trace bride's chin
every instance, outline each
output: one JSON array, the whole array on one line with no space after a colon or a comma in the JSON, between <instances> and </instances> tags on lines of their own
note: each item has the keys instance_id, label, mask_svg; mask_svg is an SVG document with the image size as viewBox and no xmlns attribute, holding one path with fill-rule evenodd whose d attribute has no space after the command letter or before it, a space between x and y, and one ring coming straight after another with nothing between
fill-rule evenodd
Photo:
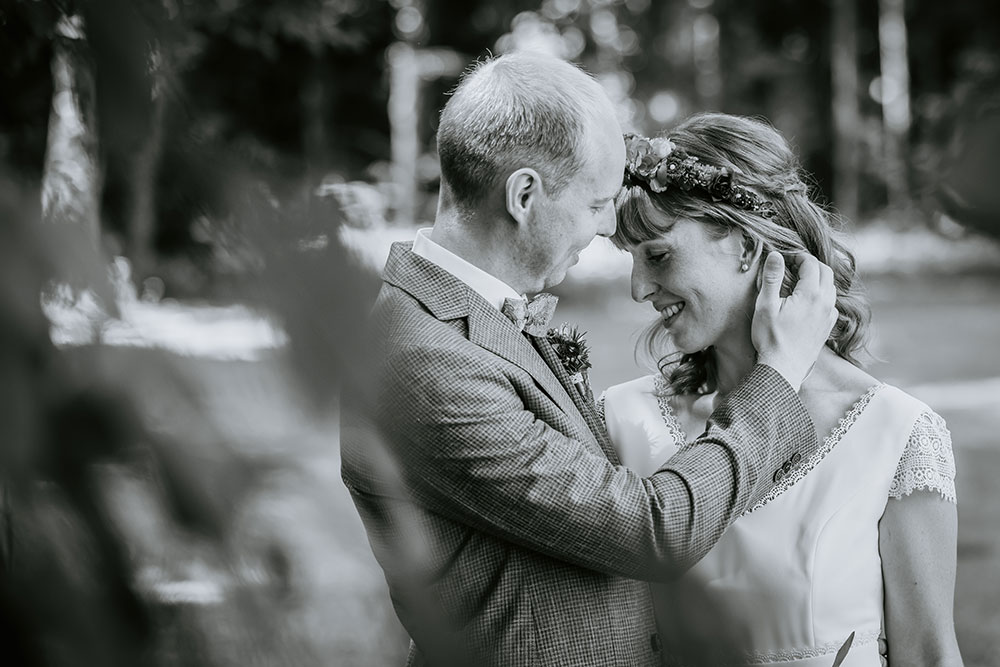
<instances>
[{"instance_id":1,"label":"bride's chin","mask_svg":"<svg viewBox=\"0 0 1000 667\"><path fill-rule=\"evenodd\" d=\"M688 354L697 350L692 346L685 343L687 342L683 340L678 340L675 336L671 335L671 342L675 350L680 353L684 354Z\"/></svg>"}]
</instances>

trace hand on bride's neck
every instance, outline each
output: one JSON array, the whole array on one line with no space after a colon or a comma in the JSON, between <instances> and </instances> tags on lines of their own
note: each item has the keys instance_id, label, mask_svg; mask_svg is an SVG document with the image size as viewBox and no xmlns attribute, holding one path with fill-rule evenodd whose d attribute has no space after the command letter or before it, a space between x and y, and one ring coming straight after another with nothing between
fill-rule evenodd
<instances>
[{"instance_id":1,"label":"hand on bride's neck","mask_svg":"<svg viewBox=\"0 0 1000 667\"><path fill-rule=\"evenodd\" d=\"M713 348L716 362L717 378L717 391L719 396L724 396L735 389L756 364L756 353L748 336L743 340L738 339L732 342L719 341ZM838 356L827 347L823 347L816 362L806 376L800 390L820 389L831 365L837 363Z\"/></svg>"}]
</instances>

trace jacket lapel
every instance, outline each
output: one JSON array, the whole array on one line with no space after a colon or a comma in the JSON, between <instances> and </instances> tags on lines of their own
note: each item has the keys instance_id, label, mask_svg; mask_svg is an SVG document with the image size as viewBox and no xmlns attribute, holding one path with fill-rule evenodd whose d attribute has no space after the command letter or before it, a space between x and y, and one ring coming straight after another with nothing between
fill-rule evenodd
<instances>
[{"instance_id":1,"label":"jacket lapel","mask_svg":"<svg viewBox=\"0 0 1000 667\"><path fill-rule=\"evenodd\" d=\"M526 371L561 410L576 421L579 429L585 433L590 431L572 399L551 369L540 356L525 336L503 315L484 300L480 299L471 305L474 307L469 317L469 340L514 364Z\"/></svg>"},{"instance_id":2,"label":"jacket lapel","mask_svg":"<svg viewBox=\"0 0 1000 667\"><path fill-rule=\"evenodd\" d=\"M465 283L435 264L413 253L411 243L393 243L383 274L383 280L407 292L417 299L438 319L444 321L460 318L467 318L470 342L490 351L527 372L548 397L574 422L581 434L589 434L600 443L600 436L594 432L568 392L573 387L566 387L525 336L502 314Z\"/></svg>"},{"instance_id":3,"label":"jacket lapel","mask_svg":"<svg viewBox=\"0 0 1000 667\"><path fill-rule=\"evenodd\" d=\"M607 457L612 463L617 465L621 463L608 434L603 420L598 413L591 396L585 396L573 385L568 372L549 341L545 338L534 337L535 343L541 356L553 371L574 402L596 440Z\"/></svg>"}]
</instances>

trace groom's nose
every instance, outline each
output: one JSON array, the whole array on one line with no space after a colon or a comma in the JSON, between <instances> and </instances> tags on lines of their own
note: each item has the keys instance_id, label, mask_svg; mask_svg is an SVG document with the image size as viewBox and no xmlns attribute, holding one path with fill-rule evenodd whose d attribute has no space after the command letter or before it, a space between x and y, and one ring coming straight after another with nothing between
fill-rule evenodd
<instances>
[{"instance_id":1,"label":"groom's nose","mask_svg":"<svg viewBox=\"0 0 1000 667\"><path fill-rule=\"evenodd\" d=\"M614 234L616 230L616 216L614 210L612 209L605 213L598 228L598 235L608 238Z\"/></svg>"}]
</instances>

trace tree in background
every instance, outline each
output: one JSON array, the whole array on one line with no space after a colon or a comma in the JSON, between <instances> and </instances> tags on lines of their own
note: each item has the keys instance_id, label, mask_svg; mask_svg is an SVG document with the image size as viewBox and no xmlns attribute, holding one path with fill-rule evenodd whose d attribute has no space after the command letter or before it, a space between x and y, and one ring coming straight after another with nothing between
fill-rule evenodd
<instances>
[{"instance_id":1,"label":"tree in background","mask_svg":"<svg viewBox=\"0 0 1000 667\"><path fill-rule=\"evenodd\" d=\"M831 29L830 52L832 95L832 113L834 128L833 153L833 196L838 208L848 220L857 219L860 198L859 149L858 133L861 123L859 98L860 92L857 56L858 47L857 22L857 13L854 0L831 0Z\"/></svg>"},{"instance_id":2,"label":"tree in background","mask_svg":"<svg viewBox=\"0 0 1000 667\"><path fill-rule=\"evenodd\" d=\"M905 0L880 0L878 29L880 62L880 74L872 85L882 109L883 128L883 173L890 206L898 210L906 209L911 199L908 174L908 136L911 124L911 102L907 29L905 14Z\"/></svg>"},{"instance_id":3,"label":"tree in background","mask_svg":"<svg viewBox=\"0 0 1000 667\"><path fill-rule=\"evenodd\" d=\"M66 271L45 288L45 298L51 307L75 306L88 317L95 337L106 314L115 310L107 277L98 267L102 241L100 210L103 176L99 154L96 104L95 63L89 44L85 17L72 2L57 8L52 32L52 95L41 187L41 221L46 237L67 259L57 264Z\"/></svg>"}]
</instances>

